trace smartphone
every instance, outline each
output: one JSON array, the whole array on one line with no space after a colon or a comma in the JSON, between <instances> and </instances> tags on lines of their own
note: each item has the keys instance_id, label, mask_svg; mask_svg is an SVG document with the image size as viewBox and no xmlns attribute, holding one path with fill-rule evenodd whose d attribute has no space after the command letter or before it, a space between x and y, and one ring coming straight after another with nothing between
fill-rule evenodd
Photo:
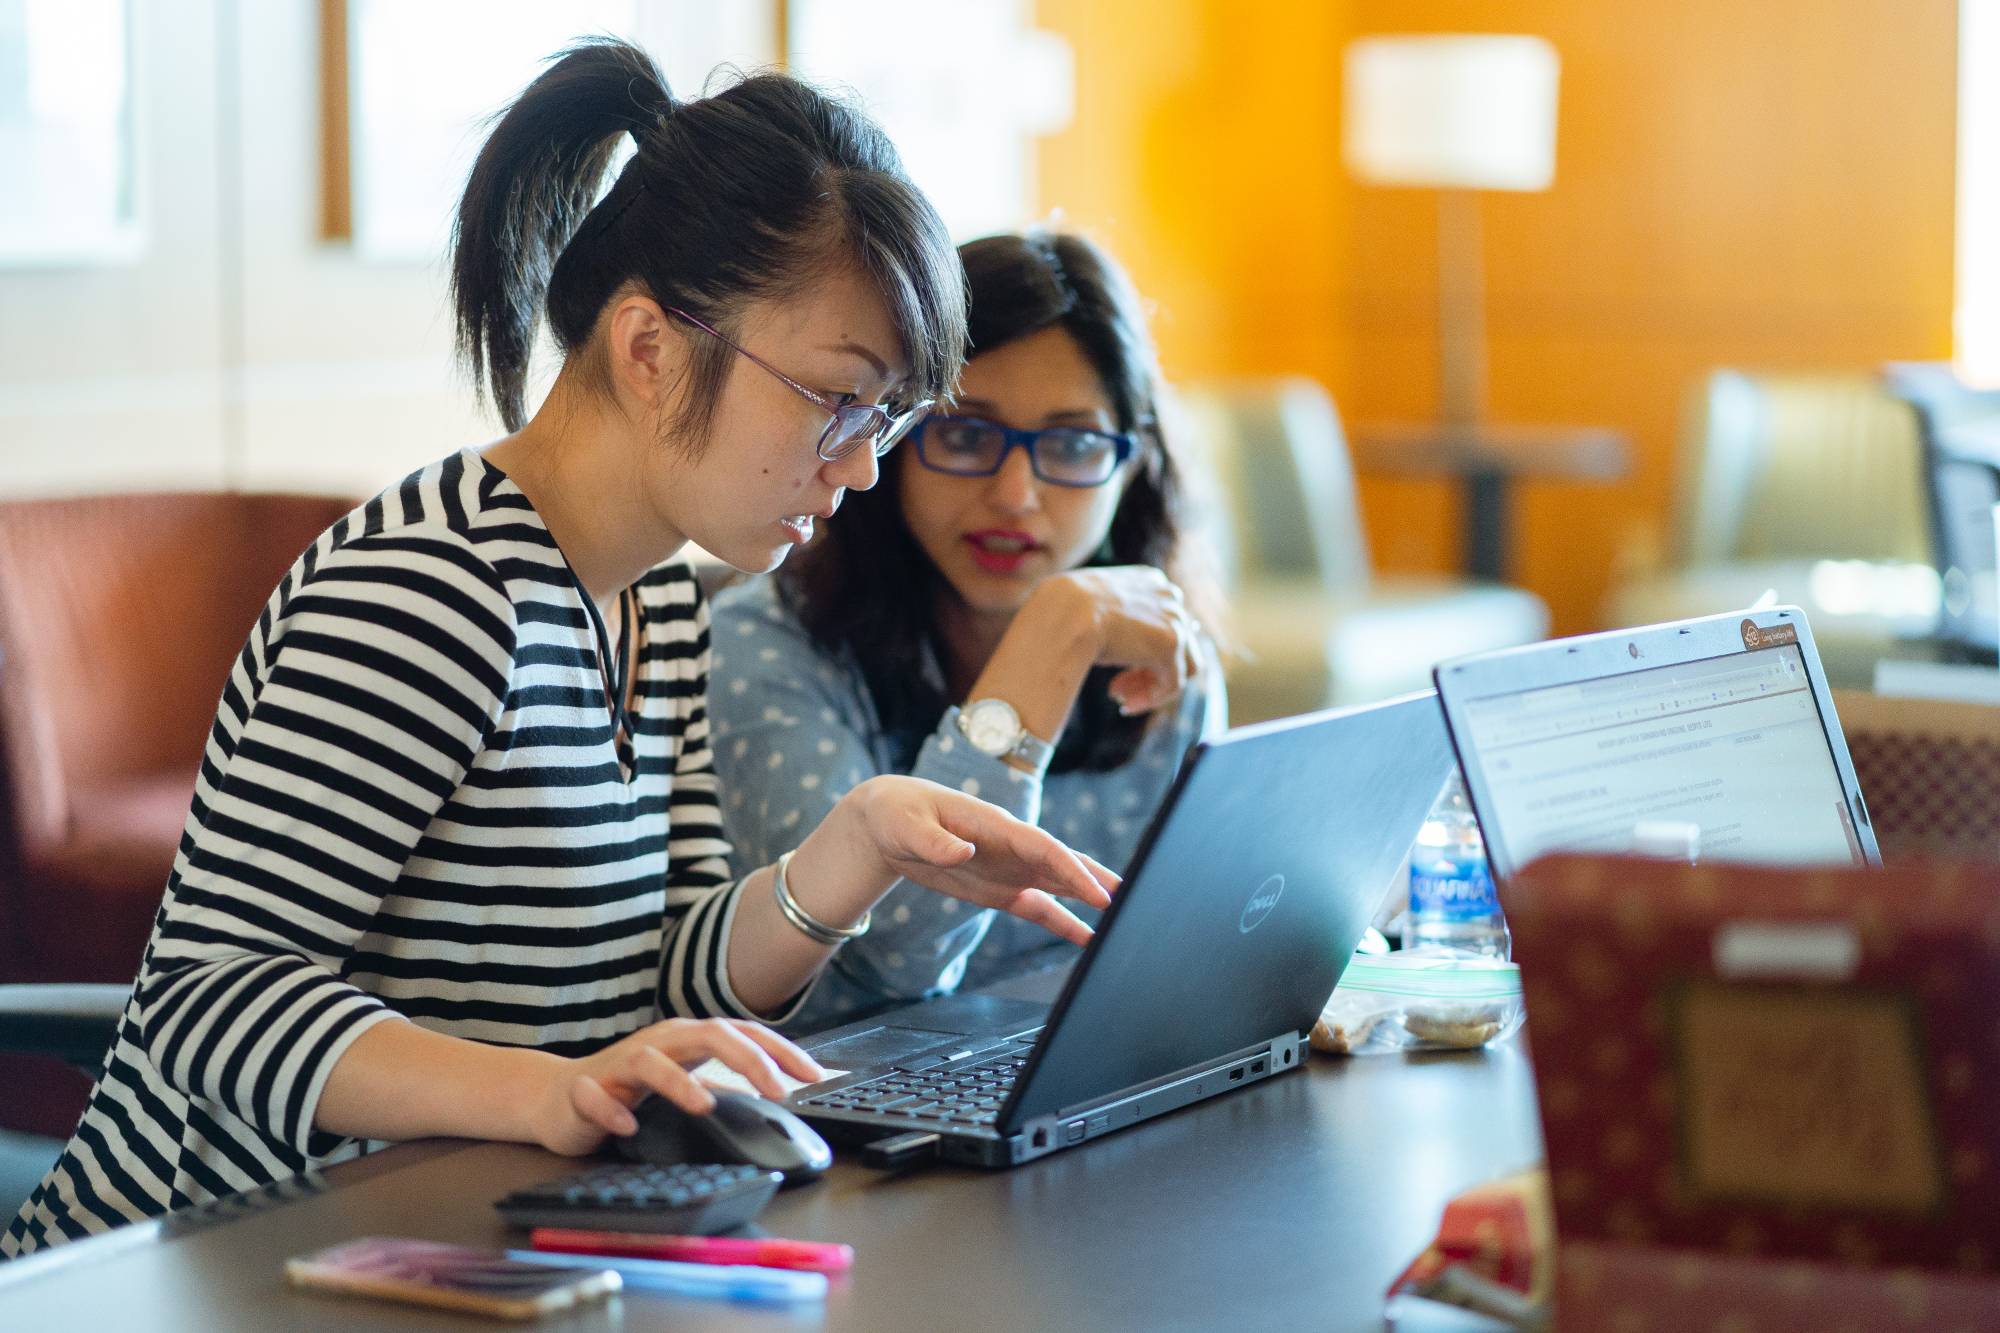
<instances>
[{"instance_id":1,"label":"smartphone","mask_svg":"<svg viewBox=\"0 0 2000 1333\"><path fill-rule=\"evenodd\" d=\"M601 1299L621 1289L619 1273L559 1268L511 1259L500 1252L413 1239L369 1237L289 1260L285 1267L287 1281L297 1287L439 1307L504 1319L528 1319Z\"/></svg>"}]
</instances>

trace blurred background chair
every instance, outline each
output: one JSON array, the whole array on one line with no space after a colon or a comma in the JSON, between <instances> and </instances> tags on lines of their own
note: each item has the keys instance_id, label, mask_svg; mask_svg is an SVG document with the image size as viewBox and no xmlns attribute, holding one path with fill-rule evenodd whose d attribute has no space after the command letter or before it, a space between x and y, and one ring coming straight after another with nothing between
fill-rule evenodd
<instances>
[{"instance_id":1,"label":"blurred background chair","mask_svg":"<svg viewBox=\"0 0 2000 1333\"><path fill-rule=\"evenodd\" d=\"M1942 592L1937 634L1945 658L1991 665L2000 659L2000 584L1996 584L1996 525L1993 506L2000 502L2000 391L1972 389L1961 382L1948 362L1893 363L1883 368L1886 386L1913 409L1921 434L1928 509Z\"/></svg>"},{"instance_id":2,"label":"blurred background chair","mask_svg":"<svg viewBox=\"0 0 2000 1333\"><path fill-rule=\"evenodd\" d=\"M0 983L131 983L188 813L194 779L226 676L272 589L298 553L353 505L338 498L242 494L156 494L0 503ZM0 1055L0 1128L63 1136L73 1127L89 1083L58 1055Z\"/></svg>"},{"instance_id":3,"label":"blurred background chair","mask_svg":"<svg viewBox=\"0 0 2000 1333\"><path fill-rule=\"evenodd\" d=\"M1691 399L1680 455L1682 463L1667 559L1636 550L1604 616L1610 625L1638 625L1739 609L1753 604L1767 589L1806 610L1830 679L1836 685L1866 687L1881 657L1931 657L1938 602L1918 431L1909 409L1866 375L1752 375L1726 369L1710 376Z\"/></svg>"},{"instance_id":4,"label":"blurred background chair","mask_svg":"<svg viewBox=\"0 0 2000 1333\"><path fill-rule=\"evenodd\" d=\"M56 1062L69 1067L77 1078L94 1079L111 1042L130 988L122 984L75 985L21 984L0 986L0 1055ZM0 1226L16 1212L59 1153L64 1140L60 1137L0 1128ZM0 1107L10 1106L25 1090L21 1084L0 1085Z\"/></svg>"},{"instance_id":5,"label":"blurred background chair","mask_svg":"<svg viewBox=\"0 0 2000 1333\"><path fill-rule=\"evenodd\" d=\"M1866 805L1885 861L1893 863L1917 857L2000 862L2000 742L2000 707L1965 702L1885 696L1840 689L1834 699Z\"/></svg>"},{"instance_id":6,"label":"blurred background chair","mask_svg":"<svg viewBox=\"0 0 2000 1333\"><path fill-rule=\"evenodd\" d=\"M1547 633L1548 612L1539 599L1521 589L1442 578L1373 576L1346 440L1335 404L1321 385L1294 377L1188 385L1179 395L1192 455L1204 461L1221 489L1206 518L1217 535L1233 635L1243 653L1229 673L1232 721L1248 721L1376 699L1429 686L1433 663L1455 655L1535 641Z\"/></svg>"}]
</instances>

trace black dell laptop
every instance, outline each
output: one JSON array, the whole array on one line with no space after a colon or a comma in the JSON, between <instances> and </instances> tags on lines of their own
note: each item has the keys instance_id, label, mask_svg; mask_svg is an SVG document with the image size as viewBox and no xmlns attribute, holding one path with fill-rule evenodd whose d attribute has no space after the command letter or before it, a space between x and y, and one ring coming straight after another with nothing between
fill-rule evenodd
<instances>
[{"instance_id":1,"label":"black dell laptop","mask_svg":"<svg viewBox=\"0 0 2000 1333\"><path fill-rule=\"evenodd\" d=\"M990 1168L1016 1165L1304 1064L1307 1036L1451 769L1450 748L1436 697L1425 694L1246 727L1192 748L1090 943L1066 977L1046 977L1054 1003L987 992L938 998L831 1030L802 1043L824 1067L849 1072L792 1094L791 1107L838 1140L871 1144L868 1157L884 1165L931 1156Z\"/></svg>"}]
</instances>

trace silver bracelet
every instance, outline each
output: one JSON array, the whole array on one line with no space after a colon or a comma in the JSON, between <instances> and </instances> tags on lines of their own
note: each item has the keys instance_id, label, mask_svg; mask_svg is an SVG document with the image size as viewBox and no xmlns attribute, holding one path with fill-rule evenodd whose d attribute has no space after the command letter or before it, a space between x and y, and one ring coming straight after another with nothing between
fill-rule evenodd
<instances>
[{"instance_id":1,"label":"silver bracelet","mask_svg":"<svg viewBox=\"0 0 2000 1333\"><path fill-rule=\"evenodd\" d=\"M787 868L794 852L788 851L779 857L774 865L773 892L780 912L791 925L820 945L835 946L859 937L868 931L872 922L872 908L853 926L842 928L829 925L808 914L792 895L787 883Z\"/></svg>"}]
</instances>

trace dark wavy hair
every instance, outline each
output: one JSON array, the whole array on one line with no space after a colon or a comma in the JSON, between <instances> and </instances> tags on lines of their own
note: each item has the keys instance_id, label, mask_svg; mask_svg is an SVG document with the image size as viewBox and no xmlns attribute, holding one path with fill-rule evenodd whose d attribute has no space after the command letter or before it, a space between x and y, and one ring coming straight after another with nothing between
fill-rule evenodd
<instances>
[{"instance_id":1,"label":"dark wavy hair","mask_svg":"<svg viewBox=\"0 0 2000 1333\"><path fill-rule=\"evenodd\" d=\"M1110 256L1082 236L1038 231L974 239L958 249L970 291L970 357L1055 326L1069 332L1100 379L1119 430L1136 433L1143 441L1102 548L1087 563L1093 565L1149 564L1167 571L1201 605L1186 548L1183 473L1158 423L1158 365L1137 294ZM910 534L901 513L900 474L906 462L884 469L878 487L849 496L840 516L776 574L778 593L821 650L857 664L901 766L909 766L949 702L923 670L928 652L945 660L933 613L944 579ZM1056 750L1051 771L1114 769L1132 758L1152 718L1123 715L1107 693L1113 669L1101 667L1090 672Z\"/></svg>"},{"instance_id":2,"label":"dark wavy hair","mask_svg":"<svg viewBox=\"0 0 2000 1333\"><path fill-rule=\"evenodd\" d=\"M589 343L603 308L629 284L730 334L751 301L787 298L840 263L854 263L881 291L913 371L908 390L916 397L939 397L956 381L965 342L965 286L945 228L932 206L908 178L892 143L865 115L789 76L760 73L699 101L677 102L651 57L623 40L593 37L566 48L501 115L477 157L455 217L451 285L458 348L478 387L511 431L525 422L525 381L537 322L544 315L568 366ZM717 339L695 339L685 411L675 425L691 443L704 439L733 354ZM629 133L637 149L599 198L618 141Z\"/></svg>"}]
</instances>

